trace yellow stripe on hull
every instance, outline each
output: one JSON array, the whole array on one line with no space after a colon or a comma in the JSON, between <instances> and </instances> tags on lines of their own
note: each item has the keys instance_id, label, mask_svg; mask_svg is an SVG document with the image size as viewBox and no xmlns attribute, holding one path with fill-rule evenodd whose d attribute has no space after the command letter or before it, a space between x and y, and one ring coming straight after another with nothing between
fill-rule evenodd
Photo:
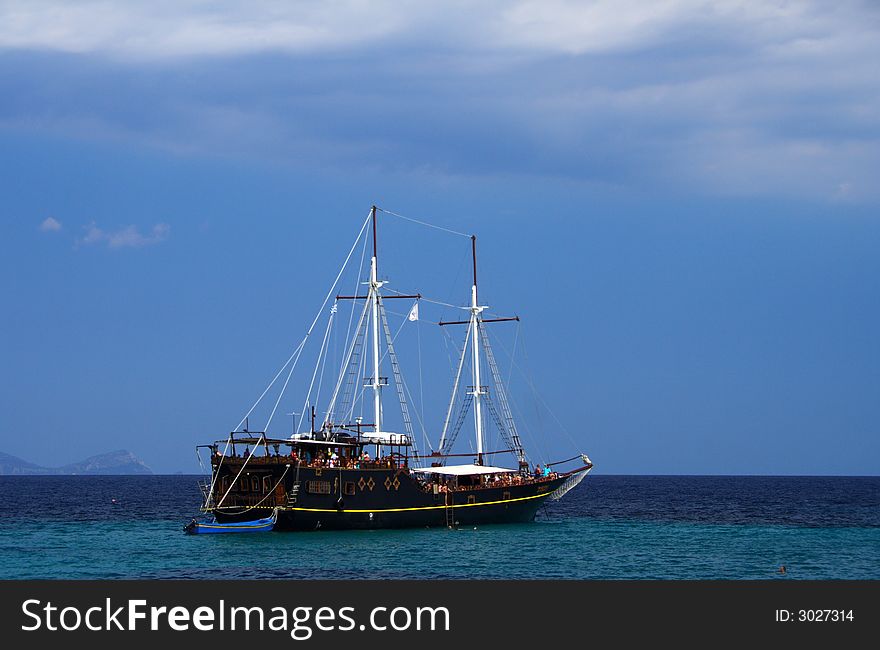
<instances>
[{"instance_id":1,"label":"yellow stripe on hull","mask_svg":"<svg viewBox=\"0 0 880 650\"><path fill-rule=\"evenodd\" d=\"M373 513L410 511L439 510L449 508L455 508L496 505L524 501L539 498L547 497L549 493L544 493L530 496L486 502L455 504L431 506L400 508L378 509L345 509L341 510L330 508L332 509L293 507L277 507L278 510L283 511L328 512L326 513Z\"/></svg>"}]
</instances>

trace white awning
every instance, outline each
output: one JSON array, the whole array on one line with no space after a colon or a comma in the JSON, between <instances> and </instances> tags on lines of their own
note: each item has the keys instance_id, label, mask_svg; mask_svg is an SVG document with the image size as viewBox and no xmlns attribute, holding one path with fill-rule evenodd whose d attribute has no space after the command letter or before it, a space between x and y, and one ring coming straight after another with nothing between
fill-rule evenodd
<instances>
[{"instance_id":1,"label":"white awning","mask_svg":"<svg viewBox=\"0 0 880 650\"><path fill-rule=\"evenodd\" d=\"M514 473L516 470L498 467L477 465L469 464L471 465L458 465L438 467L418 468L411 468L410 472L419 472L458 476L473 475L504 473Z\"/></svg>"},{"instance_id":2,"label":"white awning","mask_svg":"<svg viewBox=\"0 0 880 650\"><path fill-rule=\"evenodd\" d=\"M306 443L314 445L339 446L352 446L352 443L340 441L314 440L307 432L302 434L294 434L288 439L292 442L297 443Z\"/></svg>"},{"instance_id":3,"label":"white awning","mask_svg":"<svg viewBox=\"0 0 880 650\"><path fill-rule=\"evenodd\" d=\"M364 442L374 444L400 446L408 446L411 444L407 435L398 433L386 432L364 432L360 434L360 439Z\"/></svg>"}]
</instances>

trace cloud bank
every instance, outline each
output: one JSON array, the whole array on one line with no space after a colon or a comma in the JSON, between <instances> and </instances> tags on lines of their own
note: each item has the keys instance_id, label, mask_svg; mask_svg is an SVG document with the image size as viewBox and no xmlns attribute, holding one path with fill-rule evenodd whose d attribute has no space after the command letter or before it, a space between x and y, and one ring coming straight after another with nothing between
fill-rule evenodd
<instances>
[{"instance_id":1,"label":"cloud bank","mask_svg":"<svg viewBox=\"0 0 880 650\"><path fill-rule=\"evenodd\" d=\"M147 59L238 55L263 52L310 53L349 51L407 43L464 51L504 51L576 54L641 50L712 33L758 43L782 39L821 37L828 29L855 28L859 14L870 11L870 6L857 3L760 3L732 0L661 0L649 3L633 0L537 0L465 2L461 1L431 2L376 0L346 0L290 3L267 1L205 3L201 0L133 0L125 3L91 0L71 3L60 0L16 0L0 3L0 47L55 50L77 53L100 52L114 56Z\"/></svg>"},{"instance_id":2,"label":"cloud bank","mask_svg":"<svg viewBox=\"0 0 880 650\"><path fill-rule=\"evenodd\" d=\"M876 201L880 196L880 72L880 9L873 3L783 3L667 1L570 2L562 0L466 3L348 1L329 3L80 2L7 2L0 5L0 92L12 99L0 106L0 129L49 132L75 137L119 140L188 154L233 157L314 166L444 175L552 177L624 189L731 195L760 195L847 201Z\"/></svg>"}]
</instances>

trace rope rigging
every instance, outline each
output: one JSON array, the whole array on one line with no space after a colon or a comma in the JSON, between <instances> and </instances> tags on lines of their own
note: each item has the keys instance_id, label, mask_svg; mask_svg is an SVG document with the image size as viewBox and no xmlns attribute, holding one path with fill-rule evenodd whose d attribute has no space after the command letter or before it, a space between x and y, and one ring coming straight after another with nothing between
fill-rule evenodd
<instances>
[{"instance_id":1,"label":"rope rigging","mask_svg":"<svg viewBox=\"0 0 880 650\"><path fill-rule=\"evenodd\" d=\"M462 350L453 386L452 393L438 447L443 454L443 450L447 448L446 443L447 431L454 406L457 400L458 389L465 358L465 353L471 333L469 328L468 328Z\"/></svg>"},{"instance_id":2,"label":"rope rigging","mask_svg":"<svg viewBox=\"0 0 880 650\"><path fill-rule=\"evenodd\" d=\"M288 365L293 363L287 379L289 379L306 343L338 284L358 243L366 230L372 215L372 211L364 221L360 230L330 288L306 333L285 363L279 370L233 431L237 431L247 420L250 415L272 387ZM225 457L232 440L231 433L226 442L220 463ZM220 471L216 471L212 480L210 488L212 495ZM280 400L280 395L264 430L267 430ZM242 471L253 454L253 450L242 466ZM229 489L220 501L221 505L228 494Z\"/></svg>"},{"instance_id":3,"label":"rope rigging","mask_svg":"<svg viewBox=\"0 0 880 650\"><path fill-rule=\"evenodd\" d=\"M349 401L352 397L354 377L358 375L358 371L361 366L362 356L364 360L367 355L361 355L361 351L364 346L364 339L366 334L367 320L369 309L369 303L365 302L351 346L348 351L347 355L341 366L339 376L324 419L325 422L332 422L336 411L336 401L341 388L345 383L340 412L344 413L348 411Z\"/></svg>"},{"instance_id":4,"label":"rope rigging","mask_svg":"<svg viewBox=\"0 0 880 650\"><path fill-rule=\"evenodd\" d=\"M483 346L490 369L494 380L504 422L498 419L498 428L510 448L516 452L521 462L526 460L525 455L508 401L506 389L501 377L485 328L481 328L480 332ZM490 407L494 410L494 405Z\"/></svg>"},{"instance_id":5,"label":"rope rigging","mask_svg":"<svg viewBox=\"0 0 880 650\"><path fill-rule=\"evenodd\" d=\"M326 358L326 351L328 340L333 324L337 309L338 302L334 302L333 306L331 307L330 314L318 358L300 415L300 420L297 426L297 432L301 431L302 424L310 403L311 395L319 368L321 368L321 376L323 379L323 369Z\"/></svg>"},{"instance_id":6,"label":"rope rigging","mask_svg":"<svg viewBox=\"0 0 880 650\"><path fill-rule=\"evenodd\" d=\"M393 341L385 312L380 301L379 302L382 323L386 339L386 353L390 358L394 379L400 405L405 430L413 446L413 449L418 453L413 432L412 422L409 414L409 410L406 398L404 393L403 382L396 354L394 353Z\"/></svg>"},{"instance_id":7,"label":"rope rigging","mask_svg":"<svg viewBox=\"0 0 880 650\"><path fill-rule=\"evenodd\" d=\"M440 226L424 221L409 217L381 208L377 208L377 210L395 217L431 228L449 233L455 235L464 237L469 239L471 235Z\"/></svg>"},{"instance_id":8,"label":"rope rigging","mask_svg":"<svg viewBox=\"0 0 880 650\"><path fill-rule=\"evenodd\" d=\"M417 309L420 300L446 308L471 310L470 320L441 321L440 325L468 325L462 347L441 327L451 370L455 372L451 395L447 406L438 448L440 455L449 455L464 424L470 407L474 405L478 463L482 464L487 416L482 414L481 404L485 404L494 427L507 449L516 454L522 466L527 460L520 436L520 429L531 438L531 432L515 401L511 403L508 391L514 368L523 375L536 401L540 401L572 443L573 439L546 404L531 380L512 357L504 380L483 323L515 319L509 318L485 318L487 308L477 301L476 237L381 208L372 207L318 311L305 334L233 431L237 432L286 372L258 442L247 453L233 481L215 506L213 497L220 468L234 439L231 432L221 455L214 446L220 458L214 470L206 502L217 509L221 507L259 447L268 445L267 434L307 344L363 239L359 265L356 270L355 289L351 296L337 296L332 304L295 432L300 433L310 406L320 402L326 366L331 355L328 383L333 388L321 428L333 435L349 424L360 403L359 432L366 402L365 391L372 390L373 403L367 412L375 414L375 432L390 432L394 428L381 428L385 420L381 397L388 380L380 375L382 362L388 358L394 380L403 428L412 446L413 458L420 458L412 419L413 410L428 449L431 445L425 426L425 407L420 325ZM379 280L376 247L376 211L472 241L473 265L472 306L465 307L434 299L410 295L388 288L380 290L387 282ZM408 321L415 321L418 358L419 401L417 405L402 373L395 346ZM390 314L403 317L403 321L392 335L385 299L417 298L410 314ZM473 384L489 384L480 377L483 354L494 386L491 397L487 386L477 385L462 391L462 373L467 365L473 373ZM341 336L340 327L346 320L338 313L339 301L352 299L342 349L338 349ZM369 237L366 233L371 220L373 225L373 251L369 266L369 282L363 282ZM513 346L514 354L520 344L520 332L517 326ZM357 295L362 284L370 285L368 295ZM364 303L357 318L355 305L360 299ZM452 359L452 349L459 355L457 362ZM257 505L246 508L245 512L264 503L266 496ZM520 417L519 428L513 411ZM332 377L338 363L338 376ZM470 352L474 357L464 363ZM499 441L492 435L490 443ZM330 435L327 440L339 440Z\"/></svg>"}]
</instances>

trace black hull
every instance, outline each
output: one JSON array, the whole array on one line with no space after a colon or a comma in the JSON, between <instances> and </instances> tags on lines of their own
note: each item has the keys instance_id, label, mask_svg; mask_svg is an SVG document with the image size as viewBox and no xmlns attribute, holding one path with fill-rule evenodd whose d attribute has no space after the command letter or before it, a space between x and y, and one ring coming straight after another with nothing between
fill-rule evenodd
<instances>
[{"instance_id":1,"label":"black hull","mask_svg":"<svg viewBox=\"0 0 880 650\"><path fill-rule=\"evenodd\" d=\"M542 504L565 480L564 476L536 480L526 479L519 483L488 487L483 486L446 492L426 486L413 478L406 469L327 469L301 468L298 479L287 482L284 499L270 498L262 502L254 495L249 506L245 500L212 511L218 523L237 522L269 517L277 510L276 531L357 530L465 526L531 522ZM330 483L330 494L315 494L308 491L318 486L318 482ZM293 495L290 490L294 485L300 486ZM346 494L346 486L350 493L352 484L355 492Z\"/></svg>"},{"instance_id":2,"label":"black hull","mask_svg":"<svg viewBox=\"0 0 880 650\"><path fill-rule=\"evenodd\" d=\"M519 504L472 507L467 510L454 509L454 519L447 525L445 510L416 512L375 512L371 520L369 513L353 512L320 512L285 510L279 511L275 531L290 532L298 531L396 529L420 527L471 526L488 524L523 523L533 521L540 503Z\"/></svg>"}]
</instances>

